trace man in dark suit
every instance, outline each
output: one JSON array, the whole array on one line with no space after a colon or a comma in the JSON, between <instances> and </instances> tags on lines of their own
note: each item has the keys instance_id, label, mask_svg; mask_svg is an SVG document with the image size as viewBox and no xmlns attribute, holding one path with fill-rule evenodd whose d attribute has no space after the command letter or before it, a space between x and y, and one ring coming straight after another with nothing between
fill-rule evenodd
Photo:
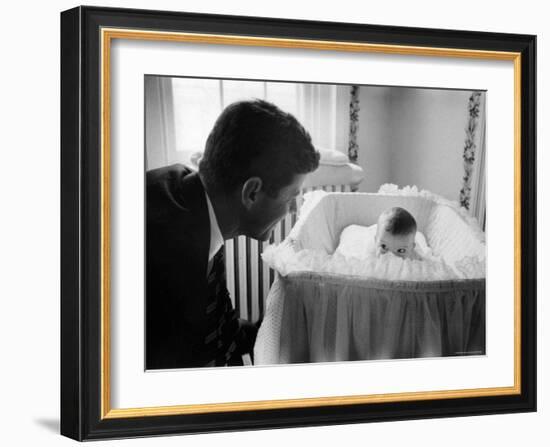
<instances>
[{"instance_id":1,"label":"man in dark suit","mask_svg":"<svg viewBox=\"0 0 550 447\"><path fill-rule=\"evenodd\" d=\"M257 330L256 325L236 317L225 283L225 268L223 258L223 241L242 234L263 241L268 239L274 226L287 212L299 193L306 174L318 168L319 155L312 146L310 136L294 117L265 101L256 100L233 103L222 112L208 137L198 173L182 165L174 165L147 172L146 201L147 210L146 239L146 369L155 369L212 366L239 364L240 356L252 350Z\"/></svg>"}]
</instances>

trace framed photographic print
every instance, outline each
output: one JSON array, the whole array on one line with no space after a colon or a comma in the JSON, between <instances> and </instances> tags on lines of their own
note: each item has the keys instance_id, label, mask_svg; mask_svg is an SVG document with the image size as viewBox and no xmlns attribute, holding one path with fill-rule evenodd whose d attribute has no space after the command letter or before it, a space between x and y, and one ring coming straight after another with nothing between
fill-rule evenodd
<instances>
[{"instance_id":1,"label":"framed photographic print","mask_svg":"<svg viewBox=\"0 0 550 447\"><path fill-rule=\"evenodd\" d=\"M61 434L80 440L536 411L536 347L535 36L91 7L79 7L61 13L61 223L62 227Z\"/></svg>"}]
</instances>

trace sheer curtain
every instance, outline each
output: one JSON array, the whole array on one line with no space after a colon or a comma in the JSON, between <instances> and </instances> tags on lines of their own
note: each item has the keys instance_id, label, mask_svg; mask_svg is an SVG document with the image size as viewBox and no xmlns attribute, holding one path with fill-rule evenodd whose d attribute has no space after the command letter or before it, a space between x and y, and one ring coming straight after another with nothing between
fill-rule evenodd
<instances>
[{"instance_id":1,"label":"sheer curtain","mask_svg":"<svg viewBox=\"0 0 550 447\"><path fill-rule=\"evenodd\" d=\"M192 166L202 151L207 137L216 119L224 108L231 103L240 100L259 98L272 102L283 110L293 114L311 134L314 145L318 148L334 149L347 153L349 134L349 86L276 82L158 77L147 76L145 81L146 123L146 168L150 169L174 163L182 163Z\"/></svg>"},{"instance_id":2,"label":"sheer curtain","mask_svg":"<svg viewBox=\"0 0 550 447\"><path fill-rule=\"evenodd\" d=\"M176 145L176 139L174 121L174 107L172 85L170 78L154 76L145 76L145 145L146 149L145 154L146 169L153 169L170 164Z\"/></svg>"},{"instance_id":3,"label":"sheer curtain","mask_svg":"<svg viewBox=\"0 0 550 447\"><path fill-rule=\"evenodd\" d=\"M347 153L349 134L349 116L348 111L350 86L341 86L321 84L296 84L298 105L296 116L311 134L314 144L317 148L332 149Z\"/></svg>"}]
</instances>

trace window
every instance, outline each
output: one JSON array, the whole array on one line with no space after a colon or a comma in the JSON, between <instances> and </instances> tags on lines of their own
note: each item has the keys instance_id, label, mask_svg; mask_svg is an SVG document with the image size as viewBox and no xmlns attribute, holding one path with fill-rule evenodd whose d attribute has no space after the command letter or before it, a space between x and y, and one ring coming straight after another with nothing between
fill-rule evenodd
<instances>
[{"instance_id":1,"label":"window","mask_svg":"<svg viewBox=\"0 0 550 447\"><path fill-rule=\"evenodd\" d=\"M167 78L148 76L146 80L146 150L147 170L174 163L182 163L196 168L196 161L203 150L208 135L221 111L232 102L257 98L272 102L282 109L294 115L306 128L310 133L315 146L340 150L347 153L349 92L349 87L341 86L287 82L277 82L181 78Z\"/></svg>"}]
</instances>

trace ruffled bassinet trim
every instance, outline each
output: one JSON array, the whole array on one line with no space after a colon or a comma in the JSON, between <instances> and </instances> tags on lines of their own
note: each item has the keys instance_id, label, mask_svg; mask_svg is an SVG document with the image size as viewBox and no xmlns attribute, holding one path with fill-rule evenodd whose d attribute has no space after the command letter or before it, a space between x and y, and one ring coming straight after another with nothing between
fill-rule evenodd
<instances>
[{"instance_id":1,"label":"ruffled bassinet trim","mask_svg":"<svg viewBox=\"0 0 550 447\"><path fill-rule=\"evenodd\" d=\"M468 231L468 243L471 248L468 256L453 257L453 252L457 252L466 241L457 234L446 239L440 235L443 240L440 245L445 247L445 256L436 253L421 260L399 258L390 253L379 257L374 256L358 258L352 257L345 257L338 253L331 254L324 250L299 247L296 240L310 213L328 193L321 191L315 191L305 195L305 201L300 210L300 218L285 241L281 244L268 246L262 255L263 261L283 276L298 272L311 272L394 281L435 281L485 278L485 236L475 219L457 204L425 190L419 191L415 186L399 189L396 185L386 184L381 187L378 194L386 196L413 196L422 198L452 209L456 217L464 222Z\"/></svg>"},{"instance_id":2,"label":"ruffled bassinet trim","mask_svg":"<svg viewBox=\"0 0 550 447\"><path fill-rule=\"evenodd\" d=\"M468 213L469 212L456 201L452 201L427 190L419 190L415 185L411 186L406 186L402 188L395 184L388 183L380 186L378 193L389 196L398 196L421 197L431 201L437 204L446 206L453 209L468 225L475 234L480 242L485 243L485 234L476 218Z\"/></svg>"}]
</instances>

